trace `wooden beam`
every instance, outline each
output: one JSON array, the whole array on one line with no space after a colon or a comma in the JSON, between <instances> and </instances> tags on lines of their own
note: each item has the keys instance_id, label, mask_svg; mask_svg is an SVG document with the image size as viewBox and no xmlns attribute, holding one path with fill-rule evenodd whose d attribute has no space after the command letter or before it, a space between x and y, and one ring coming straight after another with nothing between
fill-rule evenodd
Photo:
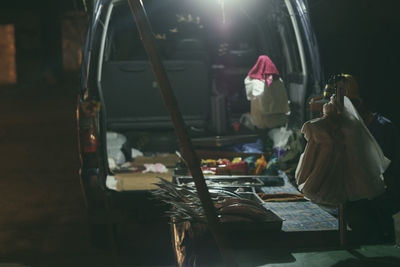
<instances>
[{"instance_id":1,"label":"wooden beam","mask_svg":"<svg viewBox=\"0 0 400 267\"><path fill-rule=\"evenodd\" d=\"M153 32L147 17L143 4L141 0L129 0L129 4L144 46L152 67L156 79L159 85L164 103L172 120L180 145L182 154L193 177L198 194L208 222L209 229L213 235L224 261L227 266L237 266L225 248L225 244L218 218L212 201L200 166L200 162L194 150L190 139L187 133L184 121L179 108L164 67L161 60L155 41Z\"/></svg>"}]
</instances>

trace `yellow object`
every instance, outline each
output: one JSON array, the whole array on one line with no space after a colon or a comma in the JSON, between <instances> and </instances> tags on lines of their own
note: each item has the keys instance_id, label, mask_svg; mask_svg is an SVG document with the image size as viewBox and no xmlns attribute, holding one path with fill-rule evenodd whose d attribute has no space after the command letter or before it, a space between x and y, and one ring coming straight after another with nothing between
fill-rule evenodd
<instances>
[{"instance_id":1,"label":"yellow object","mask_svg":"<svg viewBox=\"0 0 400 267\"><path fill-rule=\"evenodd\" d=\"M240 157L235 157L232 161L232 163L238 163L242 161L242 158Z\"/></svg>"},{"instance_id":2,"label":"yellow object","mask_svg":"<svg viewBox=\"0 0 400 267\"><path fill-rule=\"evenodd\" d=\"M261 158L257 159L255 163L256 169L255 174L258 175L263 170L267 167L267 163L265 159L264 155L262 155Z\"/></svg>"},{"instance_id":3,"label":"yellow object","mask_svg":"<svg viewBox=\"0 0 400 267\"><path fill-rule=\"evenodd\" d=\"M324 98L328 98L328 100L330 96L334 93L335 89L333 84L327 83L324 90L323 96Z\"/></svg>"},{"instance_id":4,"label":"yellow object","mask_svg":"<svg viewBox=\"0 0 400 267\"><path fill-rule=\"evenodd\" d=\"M208 167L216 167L217 165L217 161L213 159L209 159L203 160L202 158L201 163L201 165L206 165Z\"/></svg>"}]
</instances>

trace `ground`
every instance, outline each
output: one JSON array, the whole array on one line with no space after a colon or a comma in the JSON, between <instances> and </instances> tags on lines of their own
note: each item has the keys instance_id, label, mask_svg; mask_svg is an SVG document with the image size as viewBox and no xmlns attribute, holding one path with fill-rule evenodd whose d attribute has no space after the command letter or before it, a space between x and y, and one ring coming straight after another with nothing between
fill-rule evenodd
<instances>
[{"instance_id":1,"label":"ground","mask_svg":"<svg viewBox=\"0 0 400 267\"><path fill-rule=\"evenodd\" d=\"M111 266L114 260L111 251L97 250L91 246L87 223L85 206L80 183L75 114L76 95L77 89L76 83L68 82L50 86L39 82L35 84L15 86L2 86L0 90L0 119L1 123L0 134L0 158L2 174L0 181L0 194L2 200L0 206L0 262L16 262L32 266ZM150 260L141 255L148 255L133 243L131 248L136 249L125 256L127 261L143 262ZM151 229L148 223L136 237L137 243L143 242L150 252L143 229ZM162 236L157 229L164 229L164 236L168 235L168 225L157 226L154 235ZM149 262L162 261L158 256ZM165 261L169 264L173 257L169 256ZM143 226L136 223L136 229ZM162 246L169 241L161 241ZM151 252L155 255L162 254Z\"/></svg>"}]
</instances>

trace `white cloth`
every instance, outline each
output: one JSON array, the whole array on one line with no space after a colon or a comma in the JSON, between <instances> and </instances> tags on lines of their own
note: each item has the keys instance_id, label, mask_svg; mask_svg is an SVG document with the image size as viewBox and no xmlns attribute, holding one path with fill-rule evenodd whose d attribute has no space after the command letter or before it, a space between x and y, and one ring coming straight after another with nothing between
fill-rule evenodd
<instances>
[{"instance_id":1,"label":"white cloth","mask_svg":"<svg viewBox=\"0 0 400 267\"><path fill-rule=\"evenodd\" d=\"M145 170L142 171L142 173L152 172L155 173L167 173L168 171L168 170L165 165L161 163L157 163L153 164L154 163L147 163L149 164L144 164Z\"/></svg>"},{"instance_id":2,"label":"white cloth","mask_svg":"<svg viewBox=\"0 0 400 267\"><path fill-rule=\"evenodd\" d=\"M270 86L266 86L265 81L251 78L247 76L244 81L246 90L247 99L251 101L251 115L254 125L260 128L272 128L284 125L287 121L287 113L290 112L286 90L282 80L278 79L273 81Z\"/></svg>"},{"instance_id":3,"label":"white cloth","mask_svg":"<svg viewBox=\"0 0 400 267\"><path fill-rule=\"evenodd\" d=\"M126 162L126 160L125 156L121 150L122 147L125 142L127 142L127 138L123 135L119 133L113 132L107 132L106 134L107 148L108 160L109 166L112 170L113 169Z\"/></svg>"},{"instance_id":4,"label":"white cloth","mask_svg":"<svg viewBox=\"0 0 400 267\"><path fill-rule=\"evenodd\" d=\"M279 128L275 128L270 130L268 133L269 138L273 141L273 147L283 148L287 143L289 138L292 134L293 132L292 130L287 128L288 127L281 127Z\"/></svg>"},{"instance_id":5,"label":"white cloth","mask_svg":"<svg viewBox=\"0 0 400 267\"><path fill-rule=\"evenodd\" d=\"M117 191L117 184L118 182L116 178L114 177L116 176L111 175L107 175L106 182L106 187L109 189Z\"/></svg>"},{"instance_id":6,"label":"white cloth","mask_svg":"<svg viewBox=\"0 0 400 267\"><path fill-rule=\"evenodd\" d=\"M350 201L373 198L384 192L385 186L382 175L388 166L390 162L384 155L376 141L367 128L349 99L345 96L344 103L344 109L338 119L328 116L312 120L305 123L302 128L307 144L298 164L295 175L297 184L306 197L319 204L335 205Z\"/></svg>"}]
</instances>

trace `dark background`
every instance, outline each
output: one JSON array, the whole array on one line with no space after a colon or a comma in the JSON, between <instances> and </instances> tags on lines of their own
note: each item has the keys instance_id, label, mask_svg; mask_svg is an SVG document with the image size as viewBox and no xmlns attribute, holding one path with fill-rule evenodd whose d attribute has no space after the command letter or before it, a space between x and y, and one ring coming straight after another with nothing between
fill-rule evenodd
<instances>
[{"instance_id":1,"label":"dark background","mask_svg":"<svg viewBox=\"0 0 400 267\"><path fill-rule=\"evenodd\" d=\"M326 78L332 73L347 73L355 75L360 85L362 95L366 103L372 110L380 112L400 125L400 113L397 108L398 104L399 77L400 43L400 18L399 14L400 6L399 1L387 0L374 1L370 0L309 0L310 14L319 45L322 62Z\"/></svg>"}]
</instances>

